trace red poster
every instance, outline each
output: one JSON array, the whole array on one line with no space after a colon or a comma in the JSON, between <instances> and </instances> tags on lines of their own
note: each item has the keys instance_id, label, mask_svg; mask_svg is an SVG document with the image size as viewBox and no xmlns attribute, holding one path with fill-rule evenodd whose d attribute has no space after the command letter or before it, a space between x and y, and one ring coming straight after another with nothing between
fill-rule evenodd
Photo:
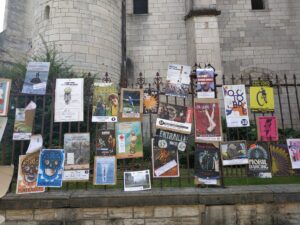
<instances>
[{"instance_id":1,"label":"red poster","mask_svg":"<svg viewBox=\"0 0 300 225\"><path fill-rule=\"evenodd\" d=\"M260 116L262 117L257 117L257 122L258 130L257 135L258 133L258 140L261 141L278 141L278 135L277 120L275 116Z\"/></svg>"}]
</instances>

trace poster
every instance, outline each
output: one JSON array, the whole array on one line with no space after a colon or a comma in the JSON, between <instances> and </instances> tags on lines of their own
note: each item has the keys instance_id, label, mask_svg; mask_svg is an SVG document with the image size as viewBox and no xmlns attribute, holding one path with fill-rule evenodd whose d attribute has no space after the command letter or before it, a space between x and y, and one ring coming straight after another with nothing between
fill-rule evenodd
<instances>
[{"instance_id":1,"label":"poster","mask_svg":"<svg viewBox=\"0 0 300 225\"><path fill-rule=\"evenodd\" d=\"M50 62L29 62L27 66L27 70L23 86L22 93L31 94L41 95L45 95L46 91L47 83L49 72L50 66Z\"/></svg>"},{"instance_id":2,"label":"poster","mask_svg":"<svg viewBox=\"0 0 300 225\"><path fill-rule=\"evenodd\" d=\"M287 139L287 144L289 152L289 154L293 170L294 169L300 169L300 139Z\"/></svg>"},{"instance_id":3,"label":"poster","mask_svg":"<svg viewBox=\"0 0 300 225\"><path fill-rule=\"evenodd\" d=\"M173 64L169 64L168 69L166 81L165 90L165 94L168 96L173 96L187 98L189 93L190 81L191 67L189 66L179 65Z\"/></svg>"},{"instance_id":4,"label":"poster","mask_svg":"<svg viewBox=\"0 0 300 225\"><path fill-rule=\"evenodd\" d=\"M264 86L251 86L250 89L250 107L253 112L274 112L274 92L272 87Z\"/></svg>"},{"instance_id":5,"label":"poster","mask_svg":"<svg viewBox=\"0 0 300 225\"><path fill-rule=\"evenodd\" d=\"M218 143L196 143L195 150L195 184L216 185L220 185L220 179L221 175L220 168L220 152L218 147Z\"/></svg>"},{"instance_id":6,"label":"poster","mask_svg":"<svg viewBox=\"0 0 300 225\"><path fill-rule=\"evenodd\" d=\"M7 116L9 104L10 91L11 87L11 81L10 79L6 79L0 78L0 116Z\"/></svg>"},{"instance_id":7,"label":"poster","mask_svg":"<svg viewBox=\"0 0 300 225\"><path fill-rule=\"evenodd\" d=\"M147 190L151 189L150 175L150 171L148 170L142 170L144 171L124 172L124 191L140 191Z\"/></svg>"},{"instance_id":8,"label":"poster","mask_svg":"<svg viewBox=\"0 0 300 225\"><path fill-rule=\"evenodd\" d=\"M63 178L64 162L65 158L64 151L63 149L42 149L40 153L40 159L38 173L38 177L37 186L42 187L61 187Z\"/></svg>"},{"instance_id":9,"label":"poster","mask_svg":"<svg viewBox=\"0 0 300 225\"><path fill-rule=\"evenodd\" d=\"M121 103L120 107L121 119L126 120L139 120L142 118L143 112L143 93L142 89L136 89L122 88L121 91Z\"/></svg>"},{"instance_id":10,"label":"poster","mask_svg":"<svg viewBox=\"0 0 300 225\"><path fill-rule=\"evenodd\" d=\"M186 148L188 143L188 135L174 132L167 131L159 129L158 128L156 133L158 137L157 140L157 142L159 142L166 148L176 149L180 151L185 151Z\"/></svg>"},{"instance_id":11,"label":"poster","mask_svg":"<svg viewBox=\"0 0 300 225\"><path fill-rule=\"evenodd\" d=\"M256 121L257 127L257 140L260 141L277 141L279 140L278 133L277 120L275 116L261 116L256 118L257 122Z\"/></svg>"},{"instance_id":12,"label":"poster","mask_svg":"<svg viewBox=\"0 0 300 225\"><path fill-rule=\"evenodd\" d=\"M246 94L245 85L223 85L223 93L225 109L225 113L226 117L227 127L249 127L250 125L248 111L247 101Z\"/></svg>"},{"instance_id":13,"label":"poster","mask_svg":"<svg viewBox=\"0 0 300 225\"><path fill-rule=\"evenodd\" d=\"M248 164L248 160L247 151L246 141L227 141L229 142L225 142L221 143L221 154L222 158L223 166L240 165Z\"/></svg>"},{"instance_id":14,"label":"poster","mask_svg":"<svg viewBox=\"0 0 300 225\"><path fill-rule=\"evenodd\" d=\"M248 157L249 161L248 168L248 176L252 176L262 178L272 178L271 169L271 162L270 155L268 149L268 144L263 142L256 142L258 143L251 144L248 149Z\"/></svg>"},{"instance_id":15,"label":"poster","mask_svg":"<svg viewBox=\"0 0 300 225\"><path fill-rule=\"evenodd\" d=\"M156 128L172 131L185 134L190 134L191 132L193 116L193 111L192 107L188 107L170 104L161 102L159 106L158 114L156 122Z\"/></svg>"},{"instance_id":16,"label":"poster","mask_svg":"<svg viewBox=\"0 0 300 225\"><path fill-rule=\"evenodd\" d=\"M157 114L158 110L158 103L159 95L157 90L153 88L145 88L144 91L144 97L143 102L144 106L143 111L144 114L148 114L152 113L153 114Z\"/></svg>"},{"instance_id":17,"label":"poster","mask_svg":"<svg viewBox=\"0 0 300 225\"><path fill-rule=\"evenodd\" d=\"M287 145L283 144L270 144L270 151L272 159L272 174L275 176L289 176L295 172L292 170L291 163L290 159Z\"/></svg>"},{"instance_id":18,"label":"poster","mask_svg":"<svg viewBox=\"0 0 300 225\"><path fill-rule=\"evenodd\" d=\"M4 196L6 195L7 191L8 191L13 177L14 171L14 165L5 166L1 165L0 166L0 181L1 179L0 186L0 199Z\"/></svg>"},{"instance_id":19,"label":"poster","mask_svg":"<svg viewBox=\"0 0 300 225\"><path fill-rule=\"evenodd\" d=\"M116 159L114 156L110 156L104 157L96 156L94 162L94 177L93 184L96 185L116 185L116 167L117 169L116 163Z\"/></svg>"},{"instance_id":20,"label":"poster","mask_svg":"<svg viewBox=\"0 0 300 225\"><path fill-rule=\"evenodd\" d=\"M28 148L26 152L26 154L30 154L32 153L39 152L41 149L43 145L43 140L42 135L38 134L40 135L32 135L30 139L30 142Z\"/></svg>"},{"instance_id":21,"label":"poster","mask_svg":"<svg viewBox=\"0 0 300 225\"><path fill-rule=\"evenodd\" d=\"M36 151L36 153L24 155L20 155L19 158L18 174L17 179L17 184L16 193L19 194L39 193L45 191L45 187L38 187L37 184L38 171L39 163L39 157L40 153Z\"/></svg>"},{"instance_id":22,"label":"poster","mask_svg":"<svg viewBox=\"0 0 300 225\"><path fill-rule=\"evenodd\" d=\"M55 98L55 122L72 122L83 121L83 97L84 79L80 78L74 79L56 79Z\"/></svg>"},{"instance_id":23,"label":"poster","mask_svg":"<svg viewBox=\"0 0 300 225\"><path fill-rule=\"evenodd\" d=\"M32 101L25 107L27 108L16 108L15 116L14 131L13 136L13 140L30 140L31 134L32 136L32 131L33 123L35 118L36 104Z\"/></svg>"},{"instance_id":24,"label":"poster","mask_svg":"<svg viewBox=\"0 0 300 225\"><path fill-rule=\"evenodd\" d=\"M6 117L0 117L0 141L1 143L2 139L6 126L8 118Z\"/></svg>"},{"instance_id":25,"label":"poster","mask_svg":"<svg viewBox=\"0 0 300 225\"><path fill-rule=\"evenodd\" d=\"M196 71L197 83L196 90L197 94L197 98L215 98L215 81L214 76L215 78L215 73L213 68L208 68L200 69L202 68L197 68Z\"/></svg>"},{"instance_id":26,"label":"poster","mask_svg":"<svg viewBox=\"0 0 300 225\"><path fill-rule=\"evenodd\" d=\"M220 113L219 100L217 99L195 99L194 105L195 127L195 141L197 142L218 141L222 141L222 136L221 117Z\"/></svg>"},{"instance_id":27,"label":"poster","mask_svg":"<svg viewBox=\"0 0 300 225\"><path fill-rule=\"evenodd\" d=\"M167 148L167 146L162 146L159 141L157 136L156 137L152 139L152 160L153 176L154 178L163 177L179 177L179 167L178 152L176 148L175 149Z\"/></svg>"},{"instance_id":28,"label":"poster","mask_svg":"<svg viewBox=\"0 0 300 225\"><path fill-rule=\"evenodd\" d=\"M92 122L117 122L118 120L119 98L117 89L115 85L111 83L94 83L93 102L93 111Z\"/></svg>"},{"instance_id":29,"label":"poster","mask_svg":"<svg viewBox=\"0 0 300 225\"><path fill-rule=\"evenodd\" d=\"M64 166L63 181L88 181L89 179L90 147L90 133L66 133L64 136L64 145L65 159Z\"/></svg>"},{"instance_id":30,"label":"poster","mask_svg":"<svg viewBox=\"0 0 300 225\"><path fill-rule=\"evenodd\" d=\"M111 156L116 155L116 145L115 130L99 130L99 128L96 132L96 155L99 156Z\"/></svg>"},{"instance_id":31,"label":"poster","mask_svg":"<svg viewBox=\"0 0 300 225\"><path fill-rule=\"evenodd\" d=\"M116 141L117 148L117 152L116 153L117 159L128 158L136 158L143 157L143 146L142 137L141 122L121 122L116 124L116 135L117 143Z\"/></svg>"}]
</instances>

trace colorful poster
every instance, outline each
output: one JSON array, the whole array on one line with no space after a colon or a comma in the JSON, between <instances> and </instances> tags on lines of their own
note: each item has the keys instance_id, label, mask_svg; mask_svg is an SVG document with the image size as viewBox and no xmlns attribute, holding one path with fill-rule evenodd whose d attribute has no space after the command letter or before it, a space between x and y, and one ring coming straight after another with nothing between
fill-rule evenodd
<instances>
[{"instance_id":1,"label":"colorful poster","mask_svg":"<svg viewBox=\"0 0 300 225\"><path fill-rule=\"evenodd\" d=\"M116 155L116 145L115 130L99 130L99 128L96 132L96 155L99 156L112 156Z\"/></svg>"},{"instance_id":2,"label":"colorful poster","mask_svg":"<svg viewBox=\"0 0 300 225\"><path fill-rule=\"evenodd\" d=\"M122 88L121 91L121 103L120 108L121 118L123 121L128 120L139 120L142 118L143 112L143 94L142 89L136 89Z\"/></svg>"},{"instance_id":3,"label":"colorful poster","mask_svg":"<svg viewBox=\"0 0 300 225\"><path fill-rule=\"evenodd\" d=\"M202 68L198 68L196 69L197 83L196 91L197 93L197 98L215 98L215 81L214 76L215 78L215 73L213 68L208 68L200 69Z\"/></svg>"},{"instance_id":4,"label":"colorful poster","mask_svg":"<svg viewBox=\"0 0 300 225\"><path fill-rule=\"evenodd\" d=\"M253 176L261 178L272 178L271 169L271 162L270 155L268 149L268 144L263 142L256 142L258 143L251 144L248 149L248 157L249 161L248 168L248 174L249 176Z\"/></svg>"},{"instance_id":5,"label":"colorful poster","mask_svg":"<svg viewBox=\"0 0 300 225\"><path fill-rule=\"evenodd\" d=\"M94 83L93 102L93 111L92 122L117 122L118 120L119 98L117 89L115 85L111 83Z\"/></svg>"},{"instance_id":6,"label":"colorful poster","mask_svg":"<svg viewBox=\"0 0 300 225\"><path fill-rule=\"evenodd\" d=\"M0 116L7 116L8 111L9 101L11 85L11 81L10 79L6 79L0 78Z\"/></svg>"},{"instance_id":7,"label":"colorful poster","mask_svg":"<svg viewBox=\"0 0 300 225\"><path fill-rule=\"evenodd\" d=\"M32 134L32 130L33 124L35 118L36 104L32 101L25 107L27 108L16 108L15 119L14 127L13 140L30 140Z\"/></svg>"},{"instance_id":8,"label":"colorful poster","mask_svg":"<svg viewBox=\"0 0 300 225\"><path fill-rule=\"evenodd\" d=\"M96 156L94 162L94 177L93 184L96 185L116 185L116 167L117 169L116 162L116 158L113 156L108 156L104 157Z\"/></svg>"},{"instance_id":9,"label":"colorful poster","mask_svg":"<svg viewBox=\"0 0 300 225\"><path fill-rule=\"evenodd\" d=\"M195 99L194 106L195 128L195 139L197 142L218 141L222 141L222 136L221 117L220 113L219 100L217 99Z\"/></svg>"},{"instance_id":10,"label":"colorful poster","mask_svg":"<svg viewBox=\"0 0 300 225\"><path fill-rule=\"evenodd\" d=\"M1 143L2 139L6 126L8 118L6 117L0 117L0 141Z\"/></svg>"},{"instance_id":11,"label":"colorful poster","mask_svg":"<svg viewBox=\"0 0 300 225\"><path fill-rule=\"evenodd\" d=\"M190 81L191 67L189 66L179 65L173 64L169 64L168 69L166 81L165 90L165 94L168 96L173 96L187 98L189 93Z\"/></svg>"},{"instance_id":12,"label":"colorful poster","mask_svg":"<svg viewBox=\"0 0 300 225\"><path fill-rule=\"evenodd\" d=\"M160 129L172 131L185 134L190 134L191 132L193 115L193 111L192 107L188 107L170 104L161 102L159 106L158 114L156 122L156 128L160 128Z\"/></svg>"},{"instance_id":13,"label":"colorful poster","mask_svg":"<svg viewBox=\"0 0 300 225\"><path fill-rule=\"evenodd\" d=\"M225 113L226 117L227 127L246 127L250 126L248 111L247 101L246 94L245 85L223 85L223 93L225 109Z\"/></svg>"},{"instance_id":14,"label":"colorful poster","mask_svg":"<svg viewBox=\"0 0 300 225\"><path fill-rule=\"evenodd\" d=\"M23 86L22 93L31 94L41 95L45 95L46 91L47 83L49 72L50 66L50 62L29 62L27 66L27 70Z\"/></svg>"},{"instance_id":15,"label":"colorful poster","mask_svg":"<svg viewBox=\"0 0 300 225\"><path fill-rule=\"evenodd\" d=\"M153 176L154 178L165 177L179 177L179 167L178 152L176 148L175 149L167 148L167 146L162 144L159 142L158 137L156 137L152 139L152 160Z\"/></svg>"},{"instance_id":16,"label":"colorful poster","mask_svg":"<svg viewBox=\"0 0 300 225\"><path fill-rule=\"evenodd\" d=\"M188 143L188 135L174 132L164 131L166 130L157 129L157 131L156 133L158 137L156 140L161 143L159 144L165 147L165 148L176 149L180 151L184 151L185 150Z\"/></svg>"},{"instance_id":17,"label":"colorful poster","mask_svg":"<svg viewBox=\"0 0 300 225\"><path fill-rule=\"evenodd\" d=\"M221 143L221 154L222 158L223 166L240 165L248 164L248 160L247 151L246 141L228 141L230 142L225 142Z\"/></svg>"},{"instance_id":18,"label":"colorful poster","mask_svg":"<svg viewBox=\"0 0 300 225\"><path fill-rule=\"evenodd\" d=\"M293 169L292 171L291 163L290 159L287 145L283 144L270 144L270 150L272 158L272 172L274 176L289 176L294 173Z\"/></svg>"},{"instance_id":19,"label":"colorful poster","mask_svg":"<svg viewBox=\"0 0 300 225\"><path fill-rule=\"evenodd\" d=\"M16 193L19 194L37 193L45 191L45 187L38 187L37 184L38 171L39 163L39 157L40 153L36 151L36 153L25 155L20 155L19 158L19 164L18 171L17 184Z\"/></svg>"},{"instance_id":20,"label":"colorful poster","mask_svg":"<svg viewBox=\"0 0 300 225\"><path fill-rule=\"evenodd\" d=\"M38 174L37 186L42 187L61 187L62 185L64 166L64 162L65 158L64 151L63 149L42 149L40 154L40 158Z\"/></svg>"},{"instance_id":21,"label":"colorful poster","mask_svg":"<svg viewBox=\"0 0 300 225\"><path fill-rule=\"evenodd\" d=\"M63 181L89 181L89 173L90 165L89 167L90 159L90 133L66 133L64 136L64 145L65 159L64 166Z\"/></svg>"},{"instance_id":22,"label":"colorful poster","mask_svg":"<svg viewBox=\"0 0 300 225\"><path fill-rule=\"evenodd\" d=\"M287 139L287 144L289 152L289 154L293 170L294 169L300 169L300 139Z\"/></svg>"},{"instance_id":23,"label":"colorful poster","mask_svg":"<svg viewBox=\"0 0 300 225\"><path fill-rule=\"evenodd\" d=\"M253 112L274 112L274 94L273 89L272 87L262 86L251 86L250 89L250 107Z\"/></svg>"},{"instance_id":24,"label":"colorful poster","mask_svg":"<svg viewBox=\"0 0 300 225\"><path fill-rule=\"evenodd\" d=\"M220 170L220 152L218 147L218 143L196 143L195 150L195 184L216 185L220 185L220 179L221 175Z\"/></svg>"},{"instance_id":25,"label":"colorful poster","mask_svg":"<svg viewBox=\"0 0 300 225\"><path fill-rule=\"evenodd\" d=\"M117 159L128 158L136 158L143 157L143 146L142 137L141 122L121 122L116 124L117 153L116 151L116 153Z\"/></svg>"},{"instance_id":26,"label":"colorful poster","mask_svg":"<svg viewBox=\"0 0 300 225\"><path fill-rule=\"evenodd\" d=\"M261 116L256 118L257 122L257 140L260 141L277 141L279 140L278 133L277 120L275 116Z\"/></svg>"},{"instance_id":27,"label":"colorful poster","mask_svg":"<svg viewBox=\"0 0 300 225\"><path fill-rule=\"evenodd\" d=\"M74 79L56 79L55 98L55 113L54 117L56 122L72 122L83 121L83 97L84 79L80 78Z\"/></svg>"},{"instance_id":28,"label":"colorful poster","mask_svg":"<svg viewBox=\"0 0 300 225\"><path fill-rule=\"evenodd\" d=\"M140 191L147 190L151 189L150 175L150 171L149 170L145 170L143 171L125 172L124 173L124 191Z\"/></svg>"},{"instance_id":29,"label":"colorful poster","mask_svg":"<svg viewBox=\"0 0 300 225\"><path fill-rule=\"evenodd\" d=\"M153 88L145 88L144 91L144 97L143 102L144 106L143 110L144 114L148 114L152 113L153 114L157 114L158 110L158 105L159 95L157 90Z\"/></svg>"}]
</instances>

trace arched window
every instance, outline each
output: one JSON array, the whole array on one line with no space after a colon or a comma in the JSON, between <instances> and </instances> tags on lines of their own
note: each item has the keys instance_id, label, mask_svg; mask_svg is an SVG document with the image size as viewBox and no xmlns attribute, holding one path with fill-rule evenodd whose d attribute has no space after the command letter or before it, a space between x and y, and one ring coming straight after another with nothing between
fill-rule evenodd
<instances>
[{"instance_id":1,"label":"arched window","mask_svg":"<svg viewBox=\"0 0 300 225\"><path fill-rule=\"evenodd\" d=\"M0 32L1 32L3 31L5 27L4 28L5 24L4 26L5 15L6 1L7 0L3 0L3 4L0 4Z\"/></svg>"},{"instance_id":2,"label":"arched window","mask_svg":"<svg viewBox=\"0 0 300 225\"><path fill-rule=\"evenodd\" d=\"M45 8L44 13L44 19L47 20L49 19L50 15L50 7L48 4Z\"/></svg>"}]
</instances>

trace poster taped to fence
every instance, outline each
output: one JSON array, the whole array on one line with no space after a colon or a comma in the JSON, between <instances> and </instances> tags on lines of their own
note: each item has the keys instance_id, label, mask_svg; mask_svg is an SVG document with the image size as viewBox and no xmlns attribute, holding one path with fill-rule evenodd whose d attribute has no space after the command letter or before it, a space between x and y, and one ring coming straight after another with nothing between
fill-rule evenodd
<instances>
[{"instance_id":1,"label":"poster taped to fence","mask_svg":"<svg viewBox=\"0 0 300 225\"><path fill-rule=\"evenodd\" d=\"M121 96L120 113L121 121L132 121L141 120L143 115L143 91L142 89L138 89L122 88L121 91Z\"/></svg>"},{"instance_id":2,"label":"poster taped to fence","mask_svg":"<svg viewBox=\"0 0 300 225\"><path fill-rule=\"evenodd\" d=\"M94 83L93 102L93 111L92 122L117 122L118 120L119 98L117 89L115 85L111 83Z\"/></svg>"},{"instance_id":3,"label":"poster taped to fence","mask_svg":"<svg viewBox=\"0 0 300 225\"><path fill-rule=\"evenodd\" d=\"M293 170L294 169L300 169L300 139L287 139L287 144L289 152L289 154Z\"/></svg>"},{"instance_id":4,"label":"poster taped to fence","mask_svg":"<svg viewBox=\"0 0 300 225\"><path fill-rule=\"evenodd\" d=\"M45 187L38 187L37 184L38 171L39 163L39 157L40 153L36 151L36 153L24 155L20 155L19 158L19 164L18 171L17 184L16 193L19 194L39 193L45 191Z\"/></svg>"},{"instance_id":5,"label":"poster taped to fence","mask_svg":"<svg viewBox=\"0 0 300 225\"><path fill-rule=\"evenodd\" d=\"M101 130L97 129L96 134L96 155L99 156L115 156L116 154L116 145L115 130Z\"/></svg>"},{"instance_id":6,"label":"poster taped to fence","mask_svg":"<svg viewBox=\"0 0 300 225\"><path fill-rule=\"evenodd\" d=\"M264 142L256 142L258 143L251 144L249 145L248 152L248 157L249 161L248 168L248 175L251 176L262 178L272 178L271 169L271 162L270 155L268 149L268 143Z\"/></svg>"},{"instance_id":7,"label":"poster taped to fence","mask_svg":"<svg viewBox=\"0 0 300 225\"><path fill-rule=\"evenodd\" d=\"M264 86L251 86L250 89L250 107L251 111L256 112L274 112L275 103L274 102L274 92L272 87Z\"/></svg>"},{"instance_id":8,"label":"poster taped to fence","mask_svg":"<svg viewBox=\"0 0 300 225\"><path fill-rule=\"evenodd\" d=\"M220 152L218 146L220 145L217 143L196 143L195 150L195 184L216 185L220 185L220 178L221 174L220 169Z\"/></svg>"},{"instance_id":9,"label":"poster taped to fence","mask_svg":"<svg viewBox=\"0 0 300 225\"><path fill-rule=\"evenodd\" d=\"M62 149L42 149L40 155L40 159L38 173L38 177L37 186L42 187L61 187L62 185L63 176L64 164L65 157L64 150Z\"/></svg>"},{"instance_id":10,"label":"poster taped to fence","mask_svg":"<svg viewBox=\"0 0 300 225\"><path fill-rule=\"evenodd\" d=\"M221 117L220 113L219 100L217 99L195 99L194 105L194 109L195 113L194 112L195 120L195 141L197 142L218 141L222 141L222 134Z\"/></svg>"},{"instance_id":11,"label":"poster taped to fence","mask_svg":"<svg viewBox=\"0 0 300 225\"><path fill-rule=\"evenodd\" d=\"M32 133L33 123L35 118L36 104L32 101L25 107L27 108L16 108L15 119L14 127L13 140L30 140Z\"/></svg>"},{"instance_id":12,"label":"poster taped to fence","mask_svg":"<svg viewBox=\"0 0 300 225\"><path fill-rule=\"evenodd\" d=\"M256 118L257 130L257 140L260 141L278 141L279 139L278 133L277 120L275 116L261 116Z\"/></svg>"},{"instance_id":13,"label":"poster taped to fence","mask_svg":"<svg viewBox=\"0 0 300 225\"><path fill-rule=\"evenodd\" d=\"M49 72L50 66L50 62L29 62L27 66L27 70L23 86L22 93L40 95L45 95L46 91L47 83Z\"/></svg>"},{"instance_id":14,"label":"poster taped to fence","mask_svg":"<svg viewBox=\"0 0 300 225\"><path fill-rule=\"evenodd\" d=\"M215 73L213 68L198 68L196 69L197 83L196 91L197 93L197 98L215 98Z\"/></svg>"},{"instance_id":15,"label":"poster taped to fence","mask_svg":"<svg viewBox=\"0 0 300 225\"><path fill-rule=\"evenodd\" d=\"M157 141L161 143L161 144L165 146L165 148L176 149L180 151L185 151L186 147L188 143L188 135L174 132L167 131L159 129L158 128L156 134L158 137Z\"/></svg>"},{"instance_id":16,"label":"poster taped to fence","mask_svg":"<svg viewBox=\"0 0 300 225\"><path fill-rule=\"evenodd\" d=\"M116 174L117 166L116 161L117 161L115 157L113 156L105 156L107 157L96 156L94 160L94 177L93 184L96 185L116 185Z\"/></svg>"},{"instance_id":17,"label":"poster taped to fence","mask_svg":"<svg viewBox=\"0 0 300 225\"><path fill-rule=\"evenodd\" d=\"M168 69L166 81L165 90L165 94L168 96L173 96L187 98L189 93L190 81L191 68L192 67L188 66L173 64L169 64Z\"/></svg>"},{"instance_id":18,"label":"poster taped to fence","mask_svg":"<svg viewBox=\"0 0 300 225\"><path fill-rule=\"evenodd\" d=\"M55 100L55 122L76 122L83 121L83 97L84 79L80 78L74 79L56 79Z\"/></svg>"},{"instance_id":19,"label":"poster taped to fence","mask_svg":"<svg viewBox=\"0 0 300 225\"><path fill-rule=\"evenodd\" d=\"M245 85L223 85L223 93L225 109L225 113L226 117L227 127L249 127L250 125L248 111L248 107L247 103Z\"/></svg>"},{"instance_id":20,"label":"poster taped to fence","mask_svg":"<svg viewBox=\"0 0 300 225\"><path fill-rule=\"evenodd\" d=\"M30 154L32 153L39 152L42 148L43 144L43 140L42 135L38 134L40 135L33 135L31 136L29 145L27 149L26 154Z\"/></svg>"},{"instance_id":21,"label":"poster taped to fence","mask_svg":"<svg viewBox=\"0 0 300 225\"><path fill-rule=\"evenodd\" d=\"M152 139L152 160L153 176L154 178L165 177L179 177L179 167L178 152L176 148L175 149L169 148L160 141L159 142L158 137L156 137Z\"/></svg>"},{"instance_id":22,"label":"poster taped to fence","mask_svg":"<svg viewBox=\"0 0 300 225\"><path fill-rule=\"evenodd\" d=\"M14 171L14 165L4 166L0 165L0 178L1 182L0 183L0 199L4 196L6 195L7 191L8 191L13 177Z\"/></svg>"},{"instance_id":23,"label":"poster taped to fence","mask_svg":"<svg viewBox=\"0 0 300 225\"><path fill-rule=\"evenodd\" d=\"M289 176L293 174L294 174L294 171L292 169L291 163L289 155L288 148L286 144L270 144L270 151L272 159L272 174L275 176Z\"/></svg>"},{"instance_id":24,"label":"poster taped to fence","mask_svg":"<svg viewBox=\"0 0 300 225\"><path fill-rule=\"evenodd\" d=\"M124 172L124 191L140 191L147 190L151 189L150 172L149 170L142 170L144 171Z\"/></svg>"},{"instance_id":25,"label":"poster taped to fence","mask_svg":"<svg viewBox=\"0 0 300 225\"><path fill-rule=\"evenodd\" d=\"M4 79L0 78L0 116L7 116L9 104L10 91L11 87L11 80L9 79Z\"/></svg>"},{"instance_id":26,"label":"poster taped to fence","mask_svg":"<svg viewBox=\"0 0 300 225\"><path fill-rule=\"evenodd\" d=\"M248 164L248 160L247 151L246 141L228 141L230 142L225 142L221 143L221 153L223 166L239 165L243 165Z\"/></svg>"},{"instance_id":27,"label":"poster taped to fence","mask_svg":"<svg viewBox=\"0 0 300 225\"><path fill-rule=\"evenodd\" d=\"M152 113L153 114L157 114L158 110L159 95L157 90L153 88L145 88L144 91L144 97L143 101L144 107L144 114L148 114Z\"/></svg>"},{"instance_id":28,"label":"poster taped to fence","mask_svg":"<svg viewBox=\"0 0 300 225\"><path fill-rule=\"evenodd\" d=\"M130 158L136 158L143 157L143 146L142 137L141 122L119 122L121 123L116 123L116 128L117 150L116 155L117 159Z\"/></svg>"},{"instance_id":29,"label":"poster taped to fence","mask_svg":"<svg viewBox=\"0 0 300 225\"><path fill-rule=\"evenodd\" d=\"M0 141L1 143L2 139L6 126L8 119L7 117L0 117Z\"/></svg>"},{"instance_id":30,"label":"poster taped to fence","mask_svg":"<svg viewBox=\"0 0 300 225\"><path fill-rule=\"evenodd\" d=\"M170 104L161 102L159 106L158 114L156 122L156 128L160 128L159 129L172 131L185 134L190 134L191 132L193 116L193 111L192 107L188 107L177 105Z\"/></svg>"},{"instance_id":31,"label":"poster taped to fence","mask_svg":"<svg viewBox=\"0 0 300 225\"><path fill-rule=\"evenodd\" d=\"M64 136L64 145L65 159L64 166L63 181L89 181L89 173L90 165L89 167L90 159L90 133L66 133Z\"/></svg>"}]
</instances>

